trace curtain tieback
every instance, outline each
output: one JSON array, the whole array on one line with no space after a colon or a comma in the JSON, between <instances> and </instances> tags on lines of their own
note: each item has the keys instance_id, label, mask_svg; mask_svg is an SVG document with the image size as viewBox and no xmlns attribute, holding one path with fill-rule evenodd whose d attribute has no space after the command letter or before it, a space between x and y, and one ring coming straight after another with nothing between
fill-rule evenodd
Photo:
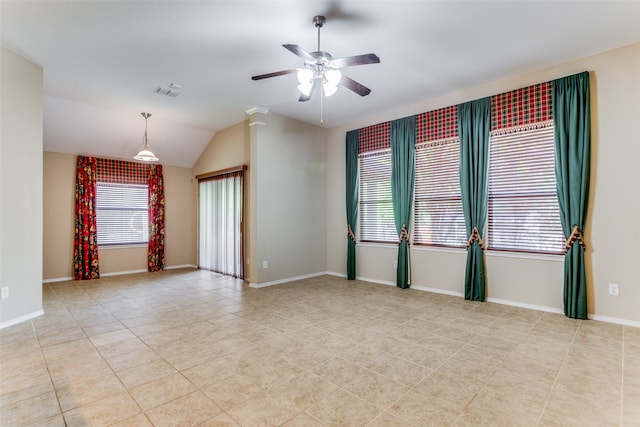
<instances>
[{"instance_id":1,"label":"curtain tieback","mask_svg":"<svg viewBox=\"0 0 640 427\"><path fill-rule=\"evenodd\" d=\"M408 245L410 245L410 237L406 227L406 224L403 224L399 238L398 245L398 246L402 244L403 240L406 240Z\"/></svg>"},{"instance_id":2,"label":"curtain tieback","mask_svg":"<svg viewBox=\"0 0 640 427\"><path fill-rule=\"evenodd\" d=\"M481 249L484 249L484 245L480 236L478 229L474 227L468 240L466 246L467 249L475 242L473 241L477 241Z\"/></svg>"},{"instance_id":3,"label":"curtain tieback","mask_svg":"<svg viewBox=\"0 0 640 427\"><path fill-rule=\"evenodd\" d=\"M587 249L583 239L583 235L579 227L576 225L573 229L572 233L566 241L564 248L564 253L566 254L576 240L583 248Z\"/></svg>"},{"instance_id":4,"label":"curtain tieback","mask_svg":"<svg viewBox=\"0 0 640 427\"><path fill-rule=\"evenodd\" d=\"M352 240L355 245L356 243L356 238L354 234L350 225L351 224L348 224L348 228L347 233L348 237Z\"/></svg>"}]
</instances>

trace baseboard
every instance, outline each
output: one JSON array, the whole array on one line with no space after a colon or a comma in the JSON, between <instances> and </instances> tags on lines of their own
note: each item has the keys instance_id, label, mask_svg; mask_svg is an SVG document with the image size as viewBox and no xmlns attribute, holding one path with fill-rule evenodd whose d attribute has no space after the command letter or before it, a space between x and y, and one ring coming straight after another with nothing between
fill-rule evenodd
<instances>
[{"instance_id":1,"label":"baseboard","mask_svg":"<svg viewBox=\"0 0 640 427\"><path fill-rule=\"evenodd\" d=\"M113 272L105 273L101 273L101 277L106 277L120 275L144 273L149 271L145 269L140 269L138 270L133 270ZM55 278L43 279L41 283L52 283L66 281L70 281L74 280L73 277L61 277L59 278ZM166 266L165 270L179 269L184 268L189 268L198 269L197 265L189 264L182 265Z\"/></svg>"},{"instance_id":2,"label":"baseboard","mask_svg":"<svg viewBox=\"0 0 640 427\"><path fill-rule=\"evenodd\" d=\"M143 273L147 273L149 271L146 269L139 269L135 270L121 271L105 273L100 273L100 277L106 277L122 275L135 274Z\"/></svg>"},{"instance_id":3,"label":"baseboard","mask_svg":"<svg viewBox=\"0 0 640 427\"><path fill-rule=\"evenodd\" d=\"M25 315L0 323L0 329L18 324L29 320L42 315L44 314L44 310L38 310L38 311Z\"/></svg>"},{"instance_id":4,"label":"baseboard","mask_svg":"<svg viewBox=\"0 0 640 427\"><path fill-rule=\"evenodd\" d=\"M185 265L166 266L165 269L166 270L180 269L185 268L189 268L198 269L198 267L197 265L189 264L183 264Z\"/></svg>"},{"instance_id":5,"label":"baseboard","mask_svg":"<svg viewBox=\"0 0 640 427\"><path fill-rule=\"evenodd\" d=\"M422 291L451 295L452 296L462 297L464 295L462 293L434 288L419 286L411 285L409 289L414 289ZM369 282L379 284L390 286L396 286L395 282L376 279L360 276L356 276L356 280ZM346 274L339 273L335 272L327 272L328 276L329 275L345 278L347 277Z\"/></svg>"},{"instance_id":6,"label":"baseboard","mask_svg":"<svg viewBox=\"0 0 640 427\"><path fill-rule=\"evenodd\" d=\"M250 283L249 287L256 288L262 288L275 285L281 284L298 280L300 280L327 275L329 272L319 272L310 274L287 278L268 282L260 283Z\"/></svg>"},{"instance_id":7,"label":"baseboard","mask_svg":"<svg viewBox=\"0 0 640 427\"><path fill-rule=\"evenodd\" d=\"M415 289L417 290L429 292L451 296L463 298L464 294L462 292L452 291L443 289L421 286L415 285L411 285L410 289Z\"/></svg>"},{"instance_id":8,"label":"baseboard","mask_svg":"<svg viewBox=\"0 0 640 427\"><path fill-rule=\"evenodd\" d=\"M369 282L379 284L390 286L395 286L395 283L388 281L381 280L369 278L361 276L356 276L356 280L361 281ZM329 275L343 278L347 278L347 275L345 274L334 272L328 272L325 274Z\"/></svg>"},{"instance_id":9,"label":"baseboard","mask_svg":"<svg viewBox=\"0 0 640 427\"><path fill-rule=\"evenodd\" d=\"M73 279L73 277L62 277L60 278L56 278L44 279L43 278L42 283L52 283L66 281L72 281Z\"/></svg>"},{"instance_id":10,"label":"baseboard","mask_svg":"<svg viewBox=\"0 0 640 427\"><path fill-rule=\"evenodd\" d=\"M559 308L544 306L537 305L508 300L505 300L497 298L488 297L485 301L489 302L504 305L511 306L528 309L545 312L556 314L564 314L563 310Z\"/></svg>"},{"instance_id":11,"label":"baseboard","mask_svg":"<svg viewBox=\"0 0 640 427\"><path fill-rule=\"evenodd\" d=\"M595 314L588 314L588 318L592 320L605 322L610 323L619 324L625 326L640 328L640 321L636 321L606 316Z\"/></svg>"}]
</instances>

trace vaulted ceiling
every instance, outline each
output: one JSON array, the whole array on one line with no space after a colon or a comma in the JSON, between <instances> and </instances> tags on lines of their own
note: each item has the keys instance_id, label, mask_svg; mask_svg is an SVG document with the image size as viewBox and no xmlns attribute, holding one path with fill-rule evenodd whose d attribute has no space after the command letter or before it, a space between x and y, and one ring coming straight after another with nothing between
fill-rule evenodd
<instances>
[{"instance_id":1,"label":"vaulted ceiling","mask_svg":"<svg viewBox=\"0 0 640 427\"><path fill-rule=\"evenodd\" d=\"M300 67L303 61L282 47L284 43L298 44L308 51L316 51L317 33L311 19L318 13L328 16L322 32L321 48L336 57L375 52L382 63L346 68L343 73L372 89L371 94L363 98L341 86L334 96L324 99L324 126L331 127L389 110L640 41L640 1L404 1L269 1L222 0L202 1L1 1L1 44L41 65L44 70L44 149L50 151L130 158L141 146L145 122L140 113L149 111L149 143L164 164L191 167L216 132L244 120L247 108L264 105L274 113L318 125L320 117L320 97L305 103L298 103L297 80L294 74L258 81L249 79L253 75ZM156 94L157 87L169 89L171 83L180 84L178 97Z\"/></svg>"}]
</instances>

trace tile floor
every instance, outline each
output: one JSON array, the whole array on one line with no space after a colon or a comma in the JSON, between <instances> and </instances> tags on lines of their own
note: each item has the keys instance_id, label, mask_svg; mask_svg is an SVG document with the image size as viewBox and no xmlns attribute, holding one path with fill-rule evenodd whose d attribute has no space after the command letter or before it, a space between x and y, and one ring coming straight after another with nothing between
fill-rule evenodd
<instances>
[{"instance_id":1,"label":"tile floor","mask_svg":"<svg viewBox=\"0 0 640 427\"><path fill-rule=\"evenodd\" d=\"M326 276L255 290L242 282L205 271L185 270L111 277L89 282L66 282L44 285L44 316L0 330L0 425L77 426L95 425L142 426L191 425L214 426L501 426L640 426L640 329L592 321L574 321L563 316L495 304L465 302L459 298Z\"/></svg>"}]
</instances>

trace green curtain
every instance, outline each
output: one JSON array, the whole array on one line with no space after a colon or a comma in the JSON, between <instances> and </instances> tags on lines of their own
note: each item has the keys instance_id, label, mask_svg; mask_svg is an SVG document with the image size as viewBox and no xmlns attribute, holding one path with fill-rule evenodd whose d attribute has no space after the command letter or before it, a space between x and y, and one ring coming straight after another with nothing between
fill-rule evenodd
<instances>
[{"instance_id":1,"label":"green curtain","mask_svg":"<svg viewBox=\"0 0 640 427\"><path fill-rule=\"evenodd\" d=\"M460 186L466 230L469 239L467 245L467 256L465 280L465 299L475 301L485 301L486 273L482 239L487 213L487 190L488 156L490 129L491 107L490 97L458 105L458 129L460 141Z\"/></svg>"},{"instance_id":2,"label":"green curtain","mask_svg":"<svg viewBox=\"0 0 640 427\"><path fill-rule=\"evenodd\" d=\"M359 134L359 130L352 130L346 133L346 210L348 243L347 252L347 280L355 280L356 276L356 239L355 235L357 227L357 223L359 200L359 173L358 164Z\"/></svg>"},{"instance_id":3,"label":"green curtain","mask_svg":"<svg viewBox=\"0 0 640 427\"><path fill-rule=\"evenodd\" d=\"M397 261L397 286L401 288L409 288L410 282L409 237L410 229L411 209L413 197L415 164L415 132L416 120L415 116L395 120L391 122L390 135L392 171L391 187L392 191L392 200L395 224L399 237Z\"/></svg>"},{"instance_id":4,"label":"green curtain","mask_svg":"<svg viewBox=\"0 0 640 427\"><path fill-rule=\"evenodd\" d=\"M567 240L564 269L564 314L570 318L587 319L587 292L585 267L583 234L587 212L590 172L590 89L588 71L553 81L552 101L554 110L555 144L555 167L558 197L562 227Z\"/></svg>"}]
</instances>

